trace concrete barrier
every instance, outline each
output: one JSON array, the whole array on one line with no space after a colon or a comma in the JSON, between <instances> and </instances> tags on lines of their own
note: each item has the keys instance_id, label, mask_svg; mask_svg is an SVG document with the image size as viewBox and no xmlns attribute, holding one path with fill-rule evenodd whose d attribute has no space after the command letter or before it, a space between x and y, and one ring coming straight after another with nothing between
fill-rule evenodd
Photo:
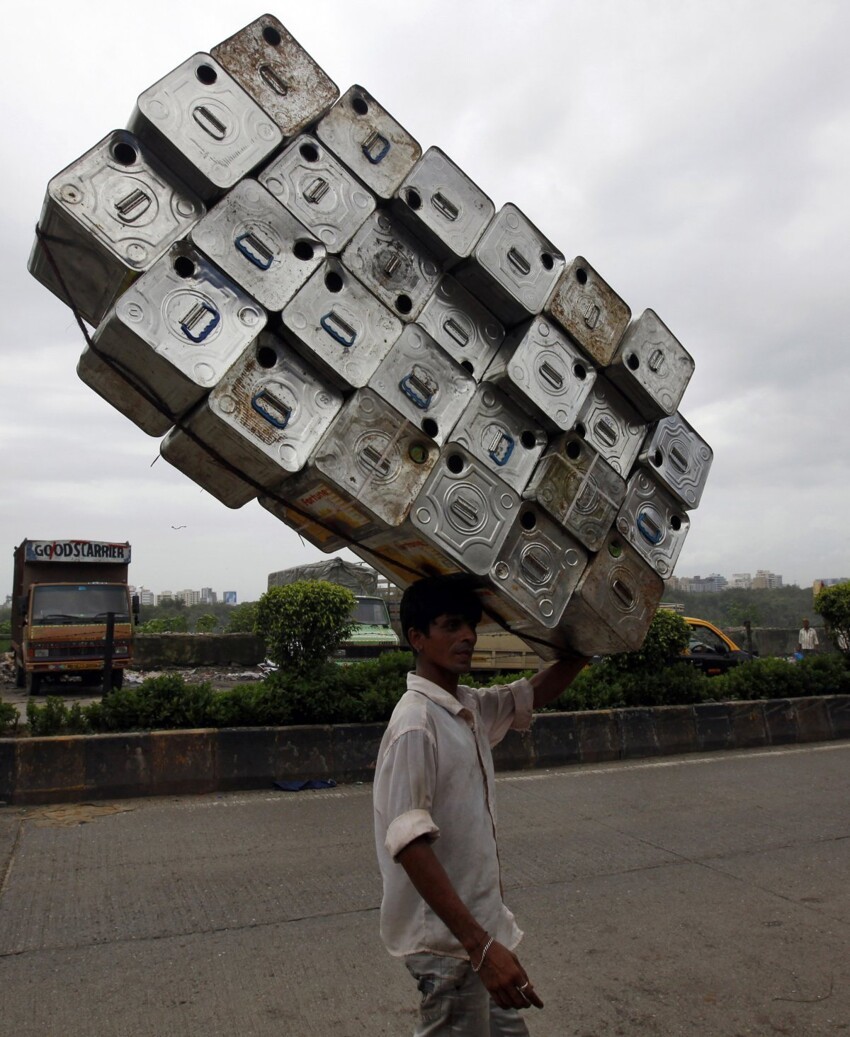
<instances>
[{"instance_id":1,"label":"concrete barrier","mask_svg":"<svg viewBox=\"0 0 850 1037\"><path fill-rule=\"evenodd\" d=\"M270 787L277 780L333 779L339 782L371 781L384 724L367 724L162 731L76 736L0 739L0 803L29 804ZM497 771L520 770L675 754L850 738L850 696L823 697L563 713L539 713L530 732L511 732L493 753Z\"/></svg>"}]
</instances>

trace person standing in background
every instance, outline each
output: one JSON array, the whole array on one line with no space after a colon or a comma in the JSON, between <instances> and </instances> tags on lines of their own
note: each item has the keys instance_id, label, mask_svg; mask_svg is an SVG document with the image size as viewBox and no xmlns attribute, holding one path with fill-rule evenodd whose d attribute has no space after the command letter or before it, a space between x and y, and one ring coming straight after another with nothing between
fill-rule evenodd
<instances>
[{"instance_id":1,"label":"person standing in background","mask_svg":"<svg viewBox=\"0 0 850 1037\"><path fill-rule=\"evenodd\" d=\"M810 627L808 618L803 618L802 625L798 637L798 650L802 653L804 657L813 654L817 648L819 643L815 629Z\"/></svg>"}]
</instances>

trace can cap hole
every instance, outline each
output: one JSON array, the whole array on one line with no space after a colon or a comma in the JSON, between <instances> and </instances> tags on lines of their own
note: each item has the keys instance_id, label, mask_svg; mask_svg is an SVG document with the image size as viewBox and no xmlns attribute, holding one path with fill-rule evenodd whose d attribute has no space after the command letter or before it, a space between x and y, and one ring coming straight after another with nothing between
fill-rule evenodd
<instances>
[{"instance_id":1,"label":"can cap hole","mask_svg":"<svg viewBox=\"0 0 850 1037\"><path fill-rule=\"evenodd\" d=\"M324 280L326 288L332 293L339 293L344 286L344 280L341 274L334 270L331 270L326 273Z\"/></svg>"},{"instance_id":2,"label":"can cap hole","mask_svg":"<svg viewBox=\"0 0 850 1037\"><path fill-rule=\"evenodd\" d=\"M583 423L579 422L575 426L573 430L575 434L583 439L586 438L586 428Z\"/></svg>"},{"instance_id":3,"label":"can cap hole","mask_svg":"<svg viewBox=\"0 0 850 1037\"><path fill-rule=\"evenodd\" d=\"M319 152L317 147L313 143L305 142L299 146L299 152L304 159L309 162L316 162L319 158Z\"/></svg>"},{"instance_id":4,"label":"can cap hole","mask_svg":"<svg viewBox=\"0 0 850 1037\"><path fill-rule=\"evenodd\" d=\"M575 375L578 379L582 381L586 379L587 375L587 370L582 364L578 363L574 365L573 371Z\"/></svg>"},{"instance_id":5,"label":"can cap hole","mask_svg":"<svg viewBox=\"0 0 850 1037\"><path fill-rule=\"evenodd\" d=\"M537 437L531 430L523 430L520 435L520 442L524 449L533 449L537 443Z\"/></svg>"},{"instance_id":6,"label":"can cap hole","mask_svg":"<svg viewBox=\"0 0 850 1037\"><path fill-rule=\"evenodd\" d=\"M178 256L173 263L173 269L178 276L184 279L190 278L194 276L196 267L194 262L188 256Z\"/></svg>"},{"instance_id":7,"label":"can cap hole","mask_svg":"<svg viewBox=\"0 0 850 1037\"><path fill-rule=\"evenodd\" d=\"M424 444L414 443L409 447L408 455L411 461L415 464L424 464L428 459L429 453L428 449Z\"/></svg>"},{"instance_id":8,"label":"can cap hole","mask_svg":"<svg viewBox=\"0 0 850 1037\"><path fill-rule=\"evenodd\" d=\"M652 464L656 467L661 467L663 463L663 455L661 450L657 449L652 456L651 460Z\"/></svg>"},{"instance_id":9,"label":"can cap hole","mask_svg":"<svg viewBox=\"0 0 850 1037\"><path fill-rule=\"evenodd\" d=\"M439 433L439 427L437 422L432 418L425 418L422 423L422 429L426 434L432 438L436 438Z\"/></svg>"},{"instance_id":10,"label":"can cap hole","mask_svg":"<svg viewBox=\"0 0 850 1037\"><path fill-rule=\"evenodd\" d=\"M629 368L634 371L639 368L640 364L638 356L634 353L629 353L626 358L626 363Z\"/></svg>"},{"instance_id":11,"label":"can cap hole","mask_svg":"<svg viewBox=\"0 0 850 1037\"><path fill-rule=\"evenodd\" d=\"M554 258L549 252L542 252L540 258L541 263L545 270L551 271L554 267Z\"/></svg>"},{"instance_id":12,"label":"can cap hole","mask_svg":"<svg viewBox=\"0 0 850 1037\"><path fill-rule=\"evenodd\" d=\"M408 188L405 192L405 199L408 206L415 211L421 208L422 202L421 194L414 188Z\"/></svg>"},{"instance_id":13,"label":"can cap hole","mask_svg":"<svg viewBox=\"0 0 850 1037\"><path fill-rule=\"evenodd\" d=\"M368 113L369 107L365 99L361 95L357 95L352 98L351 105L356 114L364 116Z\"/></svg>"},{"instance_id":14,"label":"can cap hole","mask_svg":"<svg viewBox=\"0 0 850 1037\"><path fill-rule=\"evenodd\" d=\"M125 141L119 141L112 147L112 154L116 161L125 166L130 166L135 164L138 159L138 154L136 150L132 145Z\"/></svg>"},{"instance_id":15,"label":"can cap hole","mask_svg":"<svg viewBox=\"0 0 850 1037\"><path fill-rule=\"evenodd\" d=\"M532 530L536 527L537 521L534 512L530 510L525 510L520 517L520 523L523 528L528 531Z\"/></svg>"},{"instance_id":16,"label":"can cap hole","mask_svg":"<svg viewBox=\"0 0 850 1037\"><path fill-rule=\"evenodd\" d=\"M292 249L293 253L299 260L306 261L313 259L314 255L314 250L313 246L310 242L301 240L296 242Z\"/></svg>"},{"instance_id":17,"label":"can cap hole","mask_svg":"<svg viewBox=\"0 0 850 1037\"><path fill-rule=\"evenodd\" d=\"M277 353L271 346L259 346L256 351L256 358L259 365L266 369L274 367L277 362Z\"/></svg>"},{"instance_id":18,"label":"can cap hole","mask_svg":"<svg viewBox=\"0 0 850 1037\"><path fill-rule=\"evenodd\" d=\"M217 80L217 73L214 68L206 64L202 64L197 67L196 72L197 79L204 85L213 85Z\"/></svg>"},{"instance_id":19,"label":"can cap hole","mask_svg":"<svg viewBox=\"0 0 850 1037\"><path fill-rule=\"evenodd\" d=\"M582 449L580 442L572 438L567 444L565 450L566 456L572 460L577 460L581 457Z\"/></svg>"},{"instance_id":20,"label":"can cap hole","mask_svg":"<svg viewBox=\"0 0 850 1037\"><path fill-rule=\"evenodd\" d=\"M464 461L462 456L458 454L452 454L447 457L446 465L449 471L454 474L460 474L464 469Z\"/></svg>"},{"instance_id":21,"label":"can cap hole","mask_svg":"<svg viewBox=\"0 0 850 1037\"><path fill-rule=\"evenodd\" d=\"M413 306L412 301L409 296L405 294L401 294L396 298L395 305L396 310L401 314L407 314L411 313Z\"/></svg>"},{"instance_id":22,"label":"can cap hole","mask_svg":"<svg viewBox=\"0 0 850 1037\"><path fill-rule=\"evenodd\" d=\"M682 528L682 523L681 518L677 515L673 515L670 520L670 524L673 530L678 531Z\"/></svg>"},{"instance_id":23,"label":"can cap hole","mask_svg":"<svg viewBox=\"0 0 850 1037\"><path fill-rule=\"evenodd\" d=\"M265 26L262 32L263 39L270 45L277 48L281 42L281 35L273 26Z\"/></svg>"},{"instance_id":24,"label":"can cap hole","mask_svg":"<svg viewBox=\"0 0 850 1037\"><path fill-rule=\"evenodd\" d=\"M575 274L576 279L581 285L585 285L588 281L588 277L587 272L582 268L580 267L576 269Z\"/></svg>"},{"instance_id":25,"label":"can cap hole","mask_svg":"<svg viewBox=\"0 0 850 1037\"><path fill-rule=\"evenodd\" d=\"M474 366L469 360L465 360L461 362L461 367L471 375L474 376Z\"/></svg>"}]
</instances>

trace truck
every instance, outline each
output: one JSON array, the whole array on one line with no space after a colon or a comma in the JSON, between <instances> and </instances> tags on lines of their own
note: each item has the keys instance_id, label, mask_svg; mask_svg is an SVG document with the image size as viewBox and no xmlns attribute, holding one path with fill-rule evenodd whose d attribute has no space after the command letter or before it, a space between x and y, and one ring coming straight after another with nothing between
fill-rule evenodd
<instances>
[{"instance_id":1,"label":"truck","mask_svg":"<svg viewBox=\"0 0 850 1037\"><path fill-rule=\"evenodd\" d=\"M10 646L14 654L16 685L36 695L44 682L77 676L83 684L102 684L104 691L122 686L124 669L132 663L134 621L138 622L138 598L131 598L127 575L131 554L130 544L74 539L52 540L24 540L14 551L13 599Z\"/></svg>"},{"instance_id":2,"label":"truck","mask_svg":"<svg viewBox=\"0 0 850 1037\"><path fill-rule=\"evenodd\" d=\"M366 658L373 658L387 651L399 651L400 640L392 625L386 599L379 591L379 578L375 570L365 564L348 562L342 559L332 559L327 561L302 565L268 574L268 587L281 586L305 580L319 580L345 587L355 595L356 601L352 615L354 627L349 637L342 645L337 656L337 661L350 662Z\"/></svg>"}]
</instances>

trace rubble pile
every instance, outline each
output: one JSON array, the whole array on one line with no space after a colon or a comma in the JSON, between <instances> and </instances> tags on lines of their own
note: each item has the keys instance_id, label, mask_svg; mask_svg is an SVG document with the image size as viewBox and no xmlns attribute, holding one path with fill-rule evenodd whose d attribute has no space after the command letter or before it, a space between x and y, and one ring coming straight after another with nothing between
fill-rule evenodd
<instances>
[{"instance_id":1,"label":"rubble pile","mask_svg":"<svg viewBox=\"0 0 850 1037\"><path fill-rule=\"evenodd\" d=\"M690 527L712 460L712 451L678 410L695 365L689 353L651 308L637 315L582 255L569 259L513 202L498 207L439 147L422 147L379 100L358 84L342 93L278 20L266 14L212 49L194 55L140 94L127 127L113 131L49 182L29 269L93 329L76 369L85 383L149 435L161 438L161 456L232 509L255 500L325 553L347 547L400 587L425 574L463 572L474 575L488 617L520 635L544 658L568 647L590 654L634 649L641 644Z\"/></svg>"}]
</instances>

